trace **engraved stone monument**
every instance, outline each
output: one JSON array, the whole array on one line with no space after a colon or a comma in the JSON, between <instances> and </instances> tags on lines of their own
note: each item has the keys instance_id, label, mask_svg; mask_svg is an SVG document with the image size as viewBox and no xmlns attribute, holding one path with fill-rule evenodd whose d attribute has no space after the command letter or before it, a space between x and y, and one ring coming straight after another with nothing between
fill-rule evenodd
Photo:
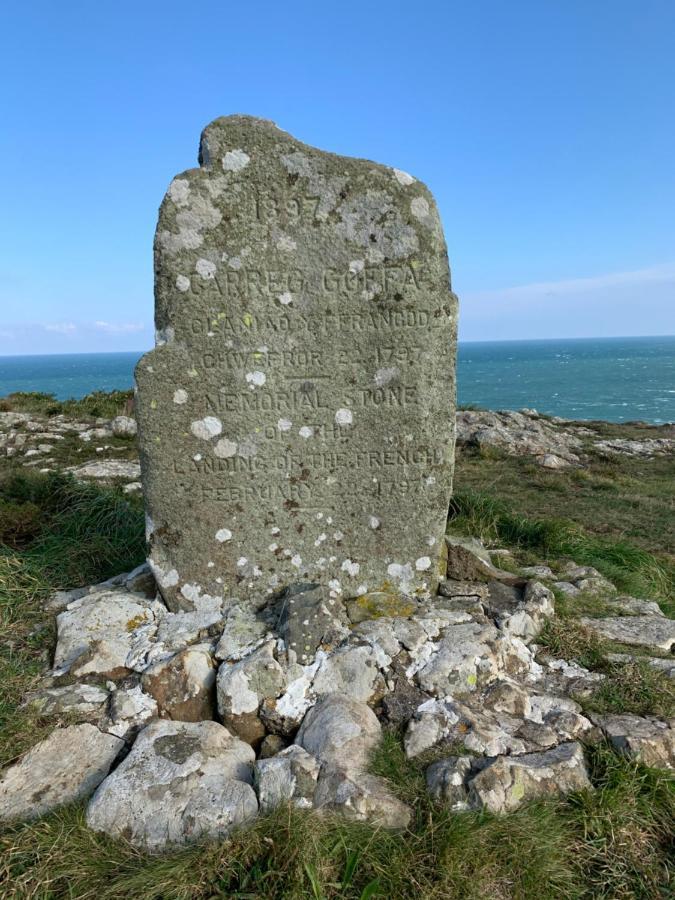
<instances>
[{"instance_id":1,"label":"engraved stone monument","mask_svg":"<svg viewBox=\"0 0 675 900\"><path fill-rule=\"evenodd\" d=\"M242 115L214 120L202 134L198 167L175 177L161 206L155 242L156 347L139 361L137 406L151 564L167 604L174 610L227 607L236 601L258 607L293 583L320 584L341 600L380 590L415 595L434 589L443 570L444 534L453 470L455 395L456 297L451 293L445 241L434 200L425 186L403 171L367 161L338 156L304 145L271 123Z\"/></svg>"}]
</instances>

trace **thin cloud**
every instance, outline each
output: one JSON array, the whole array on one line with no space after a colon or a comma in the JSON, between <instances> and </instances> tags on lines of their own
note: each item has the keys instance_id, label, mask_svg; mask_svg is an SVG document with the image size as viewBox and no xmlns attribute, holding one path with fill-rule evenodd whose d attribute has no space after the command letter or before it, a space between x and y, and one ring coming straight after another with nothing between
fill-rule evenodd
<instances>
[{"instance_id":1,"label":"thin cloud","mask_svg":"<svg viewBox=\"0 0 675 900\"><path fill-rule=\"evenodd\" d=\"M75 333L77 330L77 326L73 322L69 323L45 323L43 326L46 331L67 335Z\"/></svg>"},{"instance_id":2,"label":"thin cloud","mask_svg":"<svg viewBox=\"0 0 675 900\"><path fill-rule=\"evenodd\" d=\"M140 322L114 323L100 320L93 323L96 330L109 334L122 334L137 333L145 329L145 324Z\"/></svg>"},{"instance_id":3,"label":"thin cloud","mask_svg":"<svg viewBox=\"0 0 675 900\"><path fill-rule=\"evenodd\" d=\"M675 283L675 263L669 263L639 270L605 274L593 277L569 279L547 282L540 282L487 291L467 292L465 296L474 300L478 299L483 300L498 299L505 300L538 297L554 297L583 294L614 287L636 286L648 284L667 283Z\"/></svg>"}]
</instances>

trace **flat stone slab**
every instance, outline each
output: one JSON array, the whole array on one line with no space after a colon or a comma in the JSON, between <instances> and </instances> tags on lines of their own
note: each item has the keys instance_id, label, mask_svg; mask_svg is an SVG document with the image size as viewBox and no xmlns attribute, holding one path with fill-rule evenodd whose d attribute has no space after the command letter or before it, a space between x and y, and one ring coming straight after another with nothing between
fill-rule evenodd
<instances>
[{"instance_id":1,"label":"flat stone slab","mask_svg":"<svg viewBox=\"0 0 675 900\"><path fill-rule=\"evenodd\" d=\"M0 821L36 818L57 807L89 796L103 780L124 745L123 741L117 737L104 733L90 723L54 729L50 736L35 746L16 764L7 769L0 783Z\"/></svg>"},{"instance_id":2,"label":"flat stone slab","mask_svg":"<svg viewBox=\"0 0 675 900\"><path fill-rule=\"evenodd\" d=\"M602 729L615 749L650 766L671 769L675 768L675 731L670 724L657 719L625 714L626 715L592 715L592 721Z\"/></svg>"},{"instance_id":3,"label":"flat stone slab","mask_svg":"<svg viewBox=\"0 0 675 900\"><path fill-rule=\"evenodd\" d=\"M434 591L441 572L453 463L455 391L456 297L451 293L445 241L433 197L424 185L404 172L368 161L336 156L303 144L271 123L240 115L213 121L201 136L200 166L175 177L161 206L155 241L157 347L142 359L136 369L141 466L149 517L150 559L166 602L172 609L197 607L205 597L256 603L295 582L320 582L344 599L391 588L408 593Z\"/></svg>"},{"instance_id":4,"label":"flat stone slab","mask_svg":"<svg viewBox=\"0 0 675 900\"><path fill-rule=\"evenodd\" d=\"M587 628L606 639L631 645L642 646L657 650L670 651L675 647L675 621L661 616L629 616L598 618L583 617L579 620Z\"/></svg>"}]
</instances>

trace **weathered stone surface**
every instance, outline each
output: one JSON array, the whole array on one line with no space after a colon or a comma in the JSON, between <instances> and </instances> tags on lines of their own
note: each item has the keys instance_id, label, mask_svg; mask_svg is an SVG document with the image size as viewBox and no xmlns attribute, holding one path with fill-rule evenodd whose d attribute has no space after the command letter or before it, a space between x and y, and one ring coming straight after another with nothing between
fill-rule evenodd
<instances>
[{"instance_id":1,"label":"weathered stone surface","mask_svg":"<svg viewBox=\"0 0 675 900\"><path fill-rule=\"evenodd\" d=\"M101 718L105 713L109 697L109 691L97 686L78 683L61 687L45 688L31 693L26 697L26 702L34 705L41 715L48 716L66 715L70 717L75 717L79 721L85 721L94 722Z\"/></svg>"},{"instance_id":2,"label":"weathered stone surface","mask_svg":"<svg viewBox=\"0 0 675 900\"><path fill-rule=\"evenodd\" d=\"M124 744L119 738L102 732L93 725L87 723L56 729L44 740L31 749L19 762L7 769L0 783L0 821L35 818L58 806L89 796L105 777Z\"/></svg>"},{"instance_id":3,"label":"weathered stone surface","mask_svg":"<svg viewBox=\"0 0 675 900\"><path fill-rule=\"evenodd\" d=\"M581 745L577 743L566 743L548 751L518 756L501 756L490 763L471 780L469 790L469 801L472 806L485 808L495 813L511 812L530 800L559 795L591 788Z\"/></svg>"},{"instance_id":4,"label":"weathered stone surface","mask_svg":"<svg viewBox=\"0 0 675 900\"><path fill-rule=\"evenodd\" d=\"M313 806L315 790L320 768L318 761L298 745L292 745L271 758L259 759L255 765L255 783L261 812L268 812L284 803L290 803L300 808L309 808Z\"/></svg>"},{"instance_id":5,"label":"weathered stone surface","mask_svg":"<svg viewBox=\"0 0 675 900\"><path fill-rule=\"evenodd\" d=\"M308 585L306 590L289 590L282 600L278 631L283 638L289 651L293 651L301 664L308 664L314 660L317 649L323 645L334 645L349 634L340 614L344 609L336 599L329 597L329 588L322 586L314 586Z\"/></svg>"},{"instance_id":6,"label":"weathered stone surface","mask_svg":"<svg viewBox=\"0 0 675 900\"><path fill-rule=\"evenodd\" d=\"M69 469L77 479L93 479L105 481L114 481L119 480L131 482L135 482L139 480L141 473L140 465L135 461L107 459L109 460L93 461Z\"/></svg>"},{"instance_id":7,"label":"weathered stone surface","mask_svg":"<svg viewBox=\"0 0 675 900\"><path fill-rule=\"evenodd\" d=\"M587 628L606 639L637 646L644 646L656 650L671 651L675 646L675 621L661 616L628 616L600 618L581 617L580 621Z\"/></svg>"},{"instance_id":8,"label":"weathered stone surface","mask_svg":"<svg viewBox=\"0 0 675 900\"><path fill-rule=\"evenodd\" d=\"M110 426L113 435L119 437L134 437L137 433L137 424L134 418L127 416L121 415L116 417L111 421Z\"/></svg>"},{"instance_id":9,"label":"weathered stone surface","mask_svg":"<svg viewBox=\"0 0 675 900\"><path fill-rule=\"evenodd\" d=\"M274 700L282 694L286 686L286 673L274 657L274 641L269 641L242 660L233 664L223 662L218 670L217 681L217 693L218 711L226 726L248 743L255 746L261 741L265 734L265 728L259 716L260 705L266 700Z\"/></svg>"},{"instance_id":10,"label":"weathered stone surface","mask_svg":"<svg viewBox=\"0 0 675 900\"><path fill-rule=\"evenodd\" d=\"M130 688L117 690L113 692L110 702L109 718L103 727L107 732L123 738L127 741L133 739L141 728L148 724L149 720L157 716L158 708L155 698L143 692L140 684Z\"/></svg>"},{"instance_id":11,"label":"weathered stone surface","mask_svg":"<svg viewBox=\"0 0 675 900\"><path fill-rule=\"evenodd\" d=\"M353 821L367 821L385 828L402 829L407 827L412 817L412 810L394 795L384 779L364 772L357 771L329 770L321 773L314 796L314 807L320 811L338 813L347 819Z\"/></svg>"},{"instance_id":12,"label":"weathered stone surface","mask_svg":"<svg viewBox=\"0 0 675 900\"><path fill-rule=\"evenodd\" d=\"M469 809L467 781L472 771L472 758L465 756L452 756L435 762L427 769L426 776L427 789L434 799L449 806L452 811L463 811Z\"/></svg>"},{"instance_id":13,"label":"weathered stone surface","mask_svg":"<svg viewBox=\"0 0 675 900\"><path fill-rule=\"evenodd\" d=\"M215 711L215 694L216 670L209 652L204 648L188 648L167 659L153 664L142 675L142 688L156 700L160 716L175 720L195 722L212 719Z\"/></svg>"},{"instance_id":14,"label":"weathered stone surface","mask_svg":"<svg viewBox=\"0 0 675 900\"><path fill-rule=\"evenodd\" d=\"M593 715L591 720L603 730L614 747L618 750L650 766L662 768L675 768L675 731L670 724L654 718L645 718L633 715Z\"/></svg>"},{"instance_id":15,"label":"weathered stone surface","mask_svg":"<svg viewBox=\"0 0 675 900\"><path fill-rule=\"evenodd\" d=\"M184 843L206 836L222 839L234 826L250 820L256 815L258 806L254 790L251 786L254 752L249 746L231 735L224 727L214 722L190 723L158 720L141 731L128 755L111 775L99 786L88 807L87 822L94 830L106 832L114 837L124 837L136 845L155 851L171 843Z\"/></svg>"},{"instance_id":16,"label":"weathered stone surface","mask_svg":"<svg viewBox=\"0 0 675 900\"><path fill-rule=\"evenodd\" d=\"M120 591L102 591L82 597L70 604L67 609L57 616L58 635L54 661L55 674L69 673L78 676L97 674L113 677L126 675L131 666L127 659L132 654L139 630L155 628L159 605L138 595Z\"/></svg>"},{"instance_id":17,"label":"weathered stone surface","mask_svg":"<svg viewBox=\"0 0 675 900\"><path fill-rule=\"evenodd\" d=\"M150 517L151 560L163 595L171 608L192 608L206 596L230 604L234 597L256 605L270 593L299 581L322 582L344 599L393 586L407 593L436 588L445 549L443 539L451 485L454 426L454 363L456 299L450 290L445 244L434 200L424 185L405 173L367 161L334 156L302 144L269 122L236 115L211 123L201 137L200 166L174 178L161 208L155 244L157 346L137 366L139 432L144 486Z\"/></svg>"},{"instance_id":18,"label":"weathered stone surface","mask_svg":"<svg viewBox=\"0 0 675 900\"><path fill-rule=\"evenodd\" d=\"M306 715L296 738L296 742L327 767L353 771L360 770L366 766L370 753L380 740L381 734L381 726L372 710L365 704L338 694L330 694L319 701Z\"/></svg>"},{"instance_id":19,"label":"weathered stone surface","mask_svg":"<svg viewBox=\"0 0 675 900\"><path fill-rule=\"evenodd\" d=\"M491 561L490 554L477 539L454 535L447 535L446 539L447 551L447 577L454 580L469 582L488 582L492 580L502 581L508 584L524 584L525 580L495 567Z\"/></svg>"}]
</instances>

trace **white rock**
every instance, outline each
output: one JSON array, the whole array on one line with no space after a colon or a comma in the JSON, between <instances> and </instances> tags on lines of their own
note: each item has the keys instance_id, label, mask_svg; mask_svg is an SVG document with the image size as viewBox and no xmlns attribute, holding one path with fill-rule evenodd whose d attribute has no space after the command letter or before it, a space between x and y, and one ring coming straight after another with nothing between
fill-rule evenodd
<instances>
[{"instance_id":1,"label":"white rock","mask_svg":"<svg viewBox=\"0 0 675 900\"><path fill-rule=\"evenodd\" d=\"M597 618L583 617L579 620L584 626L601 637L612 641L669 652L675 647L675 620L657 616L633 616L629 617L617 617Z\"/></svg>"},{"instance_id":2,"label":"white rock","mask_svg":"<svg viewBox=\"0 0 675 900\"><path fill-rule=\"evenodd\" d=\"M548 751L517 756L500 756L485 767L471 780L469 787L469 802L473 807L485 808L494 813L505 813L513 811L527 801L566 794L570 792L591 789L581 744L576 743L566 743Z\"/></svg>"},{"instance_id":3,"label":"white rock","mask_svg":"<svg viewBox=\"0 0 675 900\"><path fill-rule=\"evenodd\" d=\"M296 743L313 755L318 761L330 768L339 768L352 771L365 768L371 752L381 739L381 726L376 716L366 704L338 694L330 694L323 698L306 714L296 738Z\"/></svg>"},{"instance_id":4,"label":"white rock","mask_svg":"<svg viewBox=\"0 0 675 900\"><path fill-rule=\"evenodd\" d=\"M312 808L315 790L320 768L319 763L299 745L292 745L270 758L258 760L255 764L255 781L261 813L269 812L281 804L290 803L299 808Z\"/></svg>"},{"instance_id":5,"label":"white rock","mask_svg":"<svg viewBox=\"0 0 675 900\"><path fill-rule=\"evenodd\" d=\"M215 722L189 723L159 720L146 727L138 736L132 750L115 771L99 786L88 807L87 822L92 829L105 832L114 837L124 837L134 845L156 851L169 844L180 844L206 837L222 839L236 826L250 821L257 813L257 800L251 784L251 767L254 757L253 750Z\"/></svg>"},{"instance_id":6,"label":"white rock","mask_svg":"<svg viewBox=\"0 0 675 900\"><path fill-rule=\"evenodd\" d=\"M675 768L675 730L670 724L657 719L625 714L626 715L592 715L592 721L604 731L615 749L650 766L660 768Z\"/></svg>"},{"instance_id":7,"label":"white rock","mask_svg":"<svg viewBox=\"0 0 675 900\"><path fill-rule=\"evenodd\" d=\"M314 805L318 811L337 813L351 821L367 821L376 826L395 829L405 829L412 819L412 810L394 795L384 779L364 772L336 770L322 771L314 796Z\"/></svg>"},{"instance_id":8,"label":"white rock","mask_svg":"<svg viewBox=\"0 0 675 900\"><path fill-rule=\"evenodd\" d=\"M137 424L135 419L131 417L121 415L114 418L110 424L112 434L118 437L134 437L137 433Z\"/></svg>"},{"instance_id":9,"label":"white rock","mask_svg":"<svg viewBox=\"0 0 675 900\"><path fill-rule=\"evenodd\" d=\"M91 724L80 724L55 729L48 738L36 745L17 763L7 769L0 783L0 821L35 818L58 806L88 797L103 780L124 744L119 738L104 733Z\"/></svg>"},{"instance_id":10,"label":"white rock","mask_svg":"<svg viewBox=\"0 0 675 900\"><path fill-rule=\"evenodd\" d=\"M66 610L57 616L58 635L54 661L54 673L60 675L69 672L74 675L99 674L111 677L120 677L128 673L127 658L134 649L134 633L144 626L155 626L158 605L138 595L120 591L107 591L84 596L70 604Z\"/></svg>"}]
</instances>

